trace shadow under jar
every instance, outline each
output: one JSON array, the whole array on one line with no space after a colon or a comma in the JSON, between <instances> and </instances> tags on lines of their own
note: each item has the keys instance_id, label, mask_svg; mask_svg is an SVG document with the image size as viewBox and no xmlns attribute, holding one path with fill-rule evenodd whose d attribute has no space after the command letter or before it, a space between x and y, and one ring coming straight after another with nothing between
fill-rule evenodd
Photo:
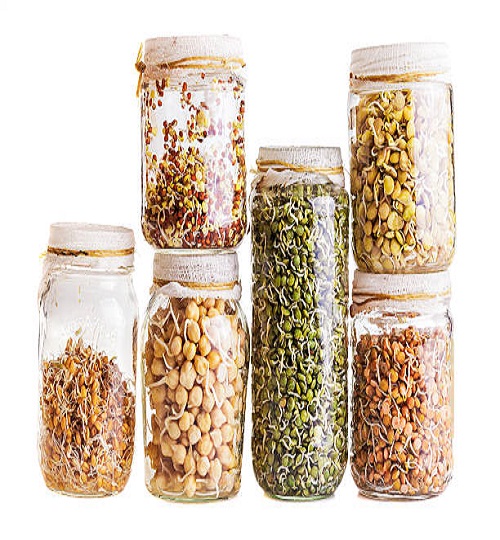
<instances>
[{"instance_id":1,"label":"shadow under jar","mask_svg":"<svg viewBox=\"0 0 500 540\"><path fill-rule=\"evenodd\" d=\"M403 276L366 274L356 270L354 279L352 313L353 372L351 467L354 480L362 495L378 498L421 499L440 494L451 480L453 462L452 448L453 426L453 356L452 323L449 311L449 276L447 272Z\"/></svg>"},{"instance_id":2,"label":"shadow under jar","mask_svg":"<svg viewBox=\"0 0 500 540\"><path fill-rule=\"evenodd\" d=\"M47 486L56 492L83 497L95 497L116 494L123 489L129 477L134 448L135 412L135 375L137 320L137 303L132 281L134 238L132 230L118 227L72 223L52 224L39 295L40 320L39 339L40 383L39 456L41 470Z\"/></svg>"},{"instance_id":3,"label":"shadow under jar","mask_svg":"<svg viewBox=\"0 0 500 540\"><path fill-rule=\"evenodd\" d=\"M253 313L252 338L252 396L253 412L252 451L254 472L260 486L270 495L278 498L303 500L331 496L342 479L347 459L347 377L348 242L349 212L348 195L344 189L341 157L339 148L260 148L257 174L252 191L251 203L252 223L252 291Z\"/></svg>"},{"instance_id":4,"label":"shadow under jar","mask_svg":"<svg viewBox=\"0 0 500 540\"><path fill-rule=\"evenodd\" d=\"M239 302L241 291L238 279L237 255L233 252L174 252L159 252L155 254L153 292L146 315L143 332L142 363L144 382L143 400L146 486L152 494L162 498L183 501L201 501L232 497L239 491L242 453L246 389L249 358L248 330Z\"/></svg>"},{"instance_id":5,"label":"shadow under jar","mask_svg":"<svg viewBox=\"0 0 500 540\"><path fill-rule=\"evenodd\" d=\"M150 39L146 41L144 60L136 64L141 73L142 174L142 229L146 240L156 249L177 248L225 248L238 246L245 233L247 224L245 183L246 179L244 124L244 82L240 40L227 36L188 36Z\"/></svg>"},{"instance_id":6,"label":"shadow under jar","mask_svg":"<svg viewBox=\"0 0 500 540\"><path fill-rule=\"evenodd\" d=\"M448 49L444 44L426 43L405 43L356 50L352 52L349 104L350 114L349 132L351 148L350 165L353 206L353 249L356 263L362 271L380 273L423 273L445 270L453 259L455 240L455 206L454 181L452 88L448 81L449 61Z\"/></svg>"}]
</instances>

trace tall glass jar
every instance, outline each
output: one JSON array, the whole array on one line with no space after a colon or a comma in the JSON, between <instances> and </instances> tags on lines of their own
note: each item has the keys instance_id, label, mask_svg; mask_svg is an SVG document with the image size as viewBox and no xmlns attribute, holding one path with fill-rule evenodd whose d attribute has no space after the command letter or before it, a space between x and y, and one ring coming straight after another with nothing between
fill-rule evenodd
<instances>
[{"instance_id":1,"label":"tall glass jar","mask_svg":"<svg viewBox=\"0 0 500 540\"><path fill-rule=\"evenodd\" d=\"M137 325L137 302L132 282L134 235L129 228L73 223L52 224L39 295L40 318L39 341L40 386L39 453L41 470L48 488L65 494L86 497L116 494L123 489L129 477L134 447L135 411L135 368Z\"/></svg>"},{"instance_id":2,"label":"tall glass jar","mask_svg":"<svg viewBox=\"0 0 500 540\"><path fill-rule=\"evenodd\" d=\"M368 274L356 271L354 279L352 312L353 318L353 368L351 465L353 477L361 493L370 497L419 499L441 494L451 479L453 463L452 448L453 426L453 356L452 323L449 310L450 280L447 272L424 275L418 274L405 276Z\"/></svg>"},{"instance_id":3,"label":"tall glass jar","mask_svg":"<svg viewBox=\"0 0 500 540\"><path fill-rule=\"evenodd\" d=\"M238 246L246 231L246 178L244 124L244 79L242 75L243 63L240 40L227 36L209 36L187 37L150 38L145 43L144 61L136 63L141 74L142 164L142 228L146 240L156 249L177 248L221 248Z\"/></svg>"},{"instance_id":4,"label":"tall glass jar","mask_svg":"<svg viewBox=\"0 0 500 540\"><path fill-rule=\"evenodd\" d=\"M143 398L146 486L152 494L162 498L184 501L197 501L232 497L239 491L242 453L246 389L249 360L249 344L247 324L239 303L241 290L238 279L238 265L236 252L170 252L156 252L154 262L154 285L144 324L142 350L142 362L144 386Z\"/></svg>"},{"instance_id":5,"label":"tall glass jar","mask_svg":"<svg viewBox=\"0 0 500 540\"><path fill-rule=\"evenodd\" d=\"M253 273L252 380L253 424L252 439L253 466L258 483L271 496L291 499L312 499L332 495L342 478L347 460L347 341L346 323L348 303L348 196L344 188L341 157L339 148L284 147L260 149L256 176L251 196Z\"/></svg>"},{"instance_id":6,"label":"tall glass jar","mask_svg":"<svg viewBox=\"0 0 500 540\"><path fill-rule=\"evenodd\" d=\"M351 189L353 201L353 247L356 263L362 271L378 273L423 273L445 270L453 259L455 240L455 205L454 182L452 88L449 82L449 50L444 44L428 43L404 43L357 50L352 52L350 87L350 101Z\"/></svg>"}]
</instances>

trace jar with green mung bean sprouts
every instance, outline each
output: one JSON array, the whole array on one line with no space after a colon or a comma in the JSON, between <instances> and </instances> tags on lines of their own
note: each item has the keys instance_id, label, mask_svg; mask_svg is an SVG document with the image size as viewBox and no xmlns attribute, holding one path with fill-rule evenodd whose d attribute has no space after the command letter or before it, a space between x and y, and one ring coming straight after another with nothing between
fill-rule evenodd
<instances>
[{"instance_id":1,"label":"jar with green mung bean sprouts","mask_svg":"<svg viewBox=\"0 0 500 540\"><path fill-rule=\"evenodd\" d=\"M344 188L341 156L339 148L287 147L260 148L257 173L251 194L252 230L252 290L253 312L252 339L252 402L253 408L252 451L254 472L259 484L267 494L278 498L304 500L331 496L342 479L347 459L347 341L346 324L348 297L348 238L349 210L348 195Z\"/></svg>"},{"instance_id":2,"label":"jar with green mung bean sprouts","mask_svg":"<svg viewBox=\"0 0 500 540\"><path fill-rule=\"evenodd\" d=\"M449 82L449 54L447 46L441 43L403 43L356 50L352 52L349 101L350 123L350 160L351 190L353 202L353 250L357 266L364 272L377 273L425 273L446 270L454 255L455 231L454 161L452 88Z\"/></svg>"}]
</instances>

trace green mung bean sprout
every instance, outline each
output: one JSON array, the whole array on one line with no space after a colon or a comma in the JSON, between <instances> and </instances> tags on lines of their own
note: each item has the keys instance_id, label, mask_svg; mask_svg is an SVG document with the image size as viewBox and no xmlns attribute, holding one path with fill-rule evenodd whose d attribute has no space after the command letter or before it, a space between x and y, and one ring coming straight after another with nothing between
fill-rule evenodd
<instances>
[{"instance_id":1,"label":"green mung bean sprout","mask_svg":"<svg viewBox=\"0 0 500 540\"><path fill-rule=\"evenodd\" d=\"M298 182L256 187L252 198L253 278L252 390L253 412L252 450L255 475L262 488L271 495L284 498L317 498L331 495L341 481L347 461L347 338L346 325L348 294L348 196L344 189L333 184L326 176L307 173L300 175Z\"/></svg>"}]
</instances>

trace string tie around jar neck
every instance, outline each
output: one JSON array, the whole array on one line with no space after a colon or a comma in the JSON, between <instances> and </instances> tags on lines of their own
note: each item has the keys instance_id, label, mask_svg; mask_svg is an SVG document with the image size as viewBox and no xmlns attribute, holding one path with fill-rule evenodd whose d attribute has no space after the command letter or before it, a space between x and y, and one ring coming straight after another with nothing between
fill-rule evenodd
<instances>
[{"instance_id":1,"label":"string tie around jar neck","mask_svg":"<svg viewBox=\"0 0 500 540\"><path fill-rule=\"evenodd\" d=\"M258 172L266 172L270 169L281 170L291 170L297 172L309 172L323 174L329 176L334 176L343 173L343 166L331 167L320 167L316 166L300 165L278 160L256 160L257 168Z\"/></svg>"},{"instance_id":2,"label":"string tie around jar neck","mask_svg":"<svg viewBox=\"0 0 500 540\"><path fill-rule=\"evenodd\" d=\"M127 249L111 250L80 250L59 248L48 246L46 253L56 255L68 257L93 257L97 258L112 257L122 257L134 254L134 248L132 247Z\"/></svg>"},{"instance_id":3,"label":"string tie around jar neck","mask_svg":"<svg viewBox=\"0 0 500 540\"><path fill-rule=\"evenodd\" d=\"M204 290L215 290L213 291L232 290L235 286L239 285L239 280L223 283L213 283L191 282L178 282L170 280L161 279L154 276L153 281L154 285L161 287L174 283L178 284L179 286L191 289Z\"/></svg>"}]
</instances>

